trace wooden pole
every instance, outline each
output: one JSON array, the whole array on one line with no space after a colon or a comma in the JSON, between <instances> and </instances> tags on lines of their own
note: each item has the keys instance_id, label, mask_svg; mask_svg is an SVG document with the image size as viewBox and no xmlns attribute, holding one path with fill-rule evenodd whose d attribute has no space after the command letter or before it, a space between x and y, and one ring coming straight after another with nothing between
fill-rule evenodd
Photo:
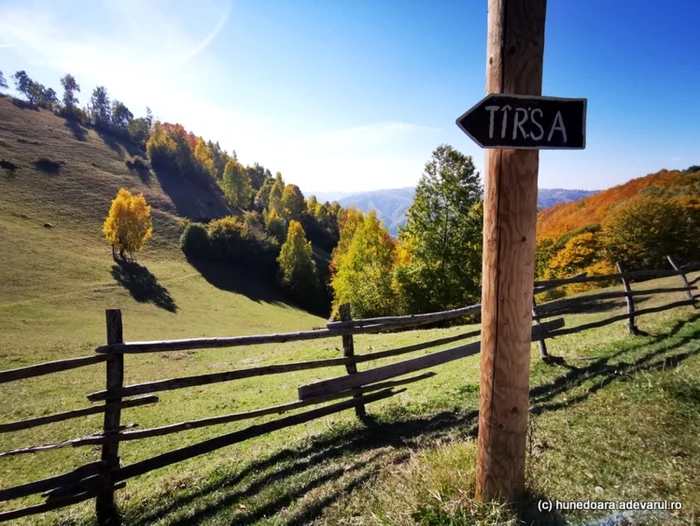
<instances>
[{"instance_id":1,"label":"wooden pole","mask_svg":"<svg viewBox=\"0 0 700 526\"><path fill-rule=\"evenodd\" d=\"M477 468L476 497L481 500L519 500L524 494L525 458L529 403L529 378L530 356L539 155L537 150L496 149L486 151L482 308L482 345L480 375L480 405ZM546 0L489 0L487 56L487 93L541 95L542 81Z\"/></svg>"},{"instance_id":2,"label":"wooden pole","mask_svg":"<svg viewBox=\"0 0 700 526\"><path fill-rule=\"evenodd\" d=\"M352 334L342 335L343 353L344 358L352 358L354 355L354 340ZM351 310L351 306L348 302L339 306L340 317L342 322L350 322L352 319ZM355 412L357 417L364 422L367 420L367 414L364 404L358 403L355 407ZM349 375L356 374L357 372L357 367L355 363L348 363L346 366L346 370ZM357 394L354 398L361 398L361 394Z\"/></svg>"},{"instance_id":3,"label":"wooden pole","mask_svg":"<svg viewBox=\"0 0 700 526\"><path fill-rule=\"evenodd\" d=\"M669 255L667 258L673 269L677 271L682 281L685 288L686 288L685 292L687 299L695 301L694 300L690 285L685 274L681 269L680 266L673 257ZM697 307L694 302L694 307L697 308Z\"/></svg>"},{"instance_id":4,"label":"wooden pole","mask_svg":"<svg viewBox=\"0 0 700 526\"><path fill-rule=\"evenodd\" d=\"M624 275L620 277L625 291L626 302L628 310L628 330L631 335L635 335L639 334L639 331L635 324L635 312L633 295L629 281ZM618 261L616 265L620 274L624 274L624 266Z\"/></svg>"},{"instance_id":5,"label":"wooden pole","mask_svg":"<svg viewBox=\"0 0 700 526\"><path fill-rule=\"evenodd\" d=\"M96 501L96 515L100 526L119 524L119 516L114 497L114 488L107 488L97 494ZM123 388L124 370L124 355L120 353L112 353L107 363L106 370L106 391L117 390ZM107 398L108 406L105 411L103 431L105 435L117 432L120 428L121 407L119 404L122 400L121 396ZM121 313L119 309L106 310L107 340L108 345L123 343L123 330ZM119 467L119 442L110 442L102 445L101 459L106 465L108 470Z\"/></svg>"},{"instance_id":6,"label":"wooden pole","mask_svg":"<svg viewBox=\"0 0 700 526\"><path fill-rule=\"evenodd\" d=\"M540 358L544 360L549 357L546 345L545 339L544 338L540 340L539 339L538 343L540 354ZM533 294L532 307L532 314L534 323L538 326L541 324L540 316L536 313L537 304Z\"/></svg>"}]
</instances>

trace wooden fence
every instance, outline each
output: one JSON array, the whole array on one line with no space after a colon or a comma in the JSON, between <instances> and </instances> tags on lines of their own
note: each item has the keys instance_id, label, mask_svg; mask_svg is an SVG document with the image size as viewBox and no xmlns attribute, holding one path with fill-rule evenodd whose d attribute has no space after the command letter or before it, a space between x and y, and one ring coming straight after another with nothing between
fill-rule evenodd
<instances>
[{"instance_id":1,"label":"wooden fence","mask_svg":"<svg viewBox=\"0 0 700 526\"><path fill-rule=\"evenodd\" d=\"M405 390L396 388L434 376L432 371L401 379L396 378L479 353L480 342L469 343L363 371L357 371L357 364L405 354L461 341L481 334L476 330L375 353L355 354L352 335L406 329L458 318L479 312L480 304L441 312L404 316L352 319L348 305L340 307L341 321L328 321L325 329L265 335L140 342L124 342L121 312L113 309L106 312L107 341L91 356L54 361L0 372L0 384L103 363L106 371L105 389L87 395L88 400L98 404L65 412L0 424L0 433L11 432L94 414L104 414L103 427L100 432L53 444L37 445L0 453L0 457L37 453L58 448L102 445L101 458L62 475L0 490L0 502L40 494L46 499L42 504L0 512L0 522L57 509L91 499L96 499L96 515L100 524L110 524L117 515L114 494L130 478L258 436L350 409L363 421L366 416L365 404L391 397ZM544 339L581 331L626 319L632 333L636 332L635 320L638 316L695 303L696 279L689 283L685 274L700 269L700 265L680 266L669 256L673 270L622 272L607 276L578 276L533 284L535 293L570 284L620 279L625 292L604 292L579 298L566 298L533 306L532 340L540 342L540 353L547 357ZM298 401L250 411L210 417L146 429L133 429L121 423L121 410L158 403L159 399L153 393L234 380L325 367L342 366L346 374L298 387ZM343 357L266 366L124 385L125 358L127 354L235 347L336 337L342 338ZM196 428L251 419L266 415L279 414L329 402L323 406L255 425L125 466L120 466L119 447L122 442L166 435ZM628 313L566 329L562 318L542 322L566 309L568 314L579 302L623 297L627 299ZM684 291L686 299L658 307L634 310L635 296ZM680 276L683 287L633 291L629 280L674 275Z\"/></svg>"}]
</instances>

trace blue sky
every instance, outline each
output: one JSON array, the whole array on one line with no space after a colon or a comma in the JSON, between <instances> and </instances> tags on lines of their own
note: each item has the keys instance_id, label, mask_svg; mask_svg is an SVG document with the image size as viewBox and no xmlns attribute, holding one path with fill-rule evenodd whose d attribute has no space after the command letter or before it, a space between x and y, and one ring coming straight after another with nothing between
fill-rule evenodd
<instances>
[{"instance_id":1,"label":"blue sky","mask_svg":"<svg viewBox=\"0 0 700 526\"><path fill-rule=\"evenodd\" d=\"M7 77L19 68L58 91L60 75L70 71L83 87L80 100L84 105L95 85L105 85L112 97L123 101L139 116L148 104L159 119L181 123L196 133L236 151L242 163L259 162L307 191L354 191L415 185L434 147L445 142L472 156L481 170L485 155L453 124L456 118L485 95L487 0L231 0L163 1L153 0L0 0L0 68ZM543 95L589 98L587 148L583 151L543 151L540 155L540 187L603 189L663 168L683 168L700 162L700 41L697 36L700 5L698 1L548 0Z\"/></svg>"}]
</instances>

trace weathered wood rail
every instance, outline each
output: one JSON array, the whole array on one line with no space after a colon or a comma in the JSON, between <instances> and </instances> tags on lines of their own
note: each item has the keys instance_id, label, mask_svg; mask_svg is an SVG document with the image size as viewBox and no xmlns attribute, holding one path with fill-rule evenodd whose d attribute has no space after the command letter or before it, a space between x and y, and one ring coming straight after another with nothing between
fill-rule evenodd
<instances>
[{"instance_id":1,"label":"weathered wood rail","mask_svg":"<svg viewBox=\"0 0 700 526\"><path fill-rule=\"evenodd\" d=\"M117 512L113 493L130 478L261 435L350 409L364 420L367 404L395 396L409 385L436 375L431 371L404 378L397 378L480 353L478 341L359 371L357 365L447 345L480 336L480 329L377 352L356 354L352 335L409 329L478 314L482 306L473 305L434 313L353 319L348 307L343 306L341 320L328 322L324 329L263 335L139 342L124 342L122 331L121 312L107 310L107 343L97 348L94 355L47 362L0 372L0 384L105 363L105 390L86 395L88 400L102 404L0 424L0 434L23 430L95 414L104 414L103 428L98 432L58 443L30 446L0 453L0 457L38 453L63 447L102 446L101 460L89 463L63 474L0 490L0 502L41 494L46 500L41 504L0 512L0 522L57 509L92 499L96 499L96 513L99 524L108 524ZM568 284L622 280L626 291L608 291L533 305L532 341L540 342L541 356L547 358L545 339L571 334L625 320L633 324L641 316L683 306L695 306L698 277L689 281L686 274L700 269L700 264L682 266L669 257L672 270L623 271L605 276L576 275L569 278L534 283L535 294ZM144 429L122 424L121 411L159 403L159 398L151 393L268 375L327 367L342 367L345 374L298 387L298 400L244 412L214 416ZM324 338L342 338L343 357L262 366L230 371L124 385L125 358L128 354L223 348L314 340ZM298 413L257 424L126 466L120 466L119 443L176 433L198 428L284 414L311 406L320 406ZM592 302L625 297L629 312L573 327L564 327L563 319L543 320L563 314L571 314ZM685 299L654 307L635 309L634 298L676 292L685 294ZM632 282L649 277L680 276L682 286L632 290Z\"/></svg>"}]
</instances>

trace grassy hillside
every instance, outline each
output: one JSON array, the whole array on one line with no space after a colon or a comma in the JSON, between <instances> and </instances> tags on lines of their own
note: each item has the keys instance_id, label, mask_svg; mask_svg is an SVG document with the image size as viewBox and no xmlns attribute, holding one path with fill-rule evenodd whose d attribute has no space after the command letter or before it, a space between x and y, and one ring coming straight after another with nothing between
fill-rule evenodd
<instances>
[{"instance_id":1,"label":"grassy hillside","mask_svg":"<svg viewBox=\"0 0 700 526\"><path fill-rule=\"evenodd\" d=\"M676 196L681 195L700 196L700 171L697 166L685 171L672 171L662 170L656 173L631 180L625 183L573 202L557 204L538 213L537 232L538 241L549 239L554 240L566 233L593 224L600 223L610 209L622 202L640 193L645 193L652 195Z\"/></svg>"},{"instance_id":2,"label":"grassy hillside","mask_svg":"<svg viewBox=\"0 0 700 526\"><path fill-rule=\"evenodd\" d=\"M190 266L177 246L179 216L227 213L215 190L190 187L163 174L133 173L124 164L135 153L111 138L83 129L75 130L49 112L19 109L8 99L0 99L0 157L17 165L14 173L0 173L0 369L90 353L105 340L104 309L122 308L126 340L245 334L307 329L325 322L284 303L275 293L239 271L226 267ZM377 421L371 429L359 425L350 411L250 441L130 480L117 495L127 524L390 524L514 524L516 519L533 520L532 501L520 511L477 505L472 501L478 395L478 356L437 367L437 376L414 385L397 397L368 406ZM551 353L567 359L563 366L542 365L533 346L531 394L533 421L529 446L528 487L531 495L563 500L608 499L682 500L684 507L677 521L691 525L700 511L700 390L700 319L692 308L684 308L642 318L638 325L649 335L628 337L625 322L548 342ZM342 366L159 393L159 404L123 411L122 421L144 428L247 410L295 400L298 385L344 373ZM341 340L331 340L228 349L126 356L126 384L269 364L340 356ZM49 376L0 385L1 423L87 406L86 394L104 388L104 367L99 365ZM120 186L145 193L154 207L154 237L135 270L115 266L100 231L110 200ZM99 458L100 448L84 446L0 459L0 489L58 474ZM268 416L249 422L232 423L123 444L119 451L123 465L276 417ZM101 429L101 418L96 415L0 436L0 451L74 438ZM356 337L356 352L373 352L463 332L464 327ZM90 502L24 522L41 524L91 524L94 505ZM568 326L623 312L624 300L600 303L592 312L566 318ZM635 288L678 285L678 277L635 284ZM680 293L643 301L644 308L683 297ZM593 517L569 512L564 518L574 520ZM362 364L360 370L388 363L384 360ZM652 519L663 524L676 518L667 515ZM0 510L16 507L18 502L2 502ZM19 504L40 502L35 496Z\"/></svg>"},{"instance_id":3,"label":"grassy hillside","mask_svg":"<svg viewBox=\"0 0 700 526\"><path fill-rule=\"evenodd\" d=\"M200 188L162 173L132 172L125 164L138 152L111 137L98 135L95 131L76 127L49 112L17 108L9 98L0 98L0 157L17 165L17 170L0 174L0 322L2 346L0 365L4 368L48 358L80 353L103 339L104 308L124 308L130 338L160 332L171 337L183 335L255 332L284 327L310 327L320 320L285 304L274 290L234 269L210 265L194 267L187 262L178 247L180 216L219 216L230 213L216 188ZM100 229L110 203L120 186L145 194L153 209L154 234L135 269L115 266ZM73 323L90 328L88 341L73 341ZM42 159L57 163L57 170L47 172ZM26 334L32 334L30 346Z\"/></svg>"}]
</instances>

